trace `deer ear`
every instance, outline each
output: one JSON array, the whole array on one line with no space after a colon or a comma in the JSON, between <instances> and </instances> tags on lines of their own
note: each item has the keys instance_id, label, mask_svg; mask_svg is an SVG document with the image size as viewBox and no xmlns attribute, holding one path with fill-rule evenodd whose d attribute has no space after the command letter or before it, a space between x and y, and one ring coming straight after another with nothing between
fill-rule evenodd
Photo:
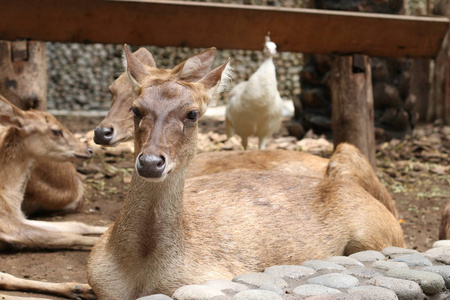
<instances>
[{"instance_id":1,"label":"deer ear","mask_svg":"<svg viewBox=\"0 0 450 300\"><path fill-rule=\"evenodd\" d=\"M214 69L201 79L198 83L202 85L209 91L209 95L208 104L217 102L221 92L228 90L230 84L232 79L232 69L229 64L230 64L230 57L224 64Z\"/></svg>"},{"instance_id":2,"label":"deer ear","mask_svg":"<svg viewBox=\"0 0 450 300\"><path fill-rule=\"evenodd\" d=\"M1 124L5 126L11 126L19 128L23 128L22 127L24 123L24 114L22 111L7 100L4 97L0 96L0 124Z\"/></svg>"},{"instance_id":3,"label":"deer ear","mask_svg":"<svg viewBox=\"0 0 450 300\"><path fill-rule=\"evenodd\" d=\"M126 67L127 74L132 84L134 93L139 95L141 88L141 86L144 81L150 74L140 60L131 52L125 43L124 48L125 57L124 62L125 69Z\"/></svg>"},{"instance_id":4,"label":"deer ear","mask_svg":"<svg viewBox=\"0 0 450 300\"><path fill-rule=\"evenodd\" d=\"M196 55L191 57L185 61L176 66L173 70L174 73L179 73L175 76L180 80L190 82L195 82L199 80L207 74L211 70L212 66L216 53L216 48L212 47Z\"/></svg>"},{"instance_id":5,"label":"deer ear","mask_svg":"<svg viewBox=\"0 0 450 300\"><path fill-rule=\"evenodd\" d=\"M154 59L151 53L145 48L139 48L138 50L133 53L144 65L151 67L156 68L156 64Z\"/></svg>"}]
</instances>

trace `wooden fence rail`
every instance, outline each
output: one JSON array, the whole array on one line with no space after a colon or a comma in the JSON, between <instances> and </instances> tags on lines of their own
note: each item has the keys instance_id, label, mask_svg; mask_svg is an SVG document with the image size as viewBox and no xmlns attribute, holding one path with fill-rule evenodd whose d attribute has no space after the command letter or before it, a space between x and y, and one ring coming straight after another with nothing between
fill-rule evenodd
<instances>
[{"instance_id":1,"label":"wooden fence rail","mask_svg":"<svg viewBox=\"0 0 450 300\"><path fill-rule=\"evenodd\" d=\"M193 2L129 0L105 1L89 0L0 0L0 40L28 39L58 42L72 42L125 43L137 45L204 47L214 46L220 49L237 49L260 50L264 36L269 30L280 51L288 51L310 53L328 53L349 54L358 53L374 56L399 57L433 57L437 55L449 25L448 17L420 17L319 10Z\"/></svg>"}]
</instances>

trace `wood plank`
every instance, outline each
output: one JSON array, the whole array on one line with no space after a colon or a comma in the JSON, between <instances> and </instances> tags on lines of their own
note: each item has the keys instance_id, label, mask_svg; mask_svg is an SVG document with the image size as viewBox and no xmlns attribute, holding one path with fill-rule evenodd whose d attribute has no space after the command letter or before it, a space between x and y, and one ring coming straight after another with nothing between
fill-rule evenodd
<instances>
[{"instance_id":1,"label":"wood plank","mask_svg":"<svg viewBox=\"0 0 450 300\"><path fill-rule=\"evenodd\" d=\"M398 57L404 56L415 57L433 57L437 55L449 24L448 18L440 17L417 17L318 10L192 2L160 1L148 1L50 0L0 0L0 38L5 40L26 39L61 42L126 43L136 45L203 47L215 46L220 49L237 49L260 50L266 33L270 30L272 39L277 43L280 51L288 51L310 53L361 53L375 56Z\"/></svg>"}]
</instances>

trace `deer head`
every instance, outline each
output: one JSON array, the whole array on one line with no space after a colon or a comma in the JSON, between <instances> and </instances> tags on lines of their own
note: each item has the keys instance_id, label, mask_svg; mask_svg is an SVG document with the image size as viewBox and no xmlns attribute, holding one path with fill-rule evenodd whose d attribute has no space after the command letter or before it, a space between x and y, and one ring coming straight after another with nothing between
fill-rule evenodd
<instances>
[{"instance_id":1,"label":"deer head","mask_svg":"<svg viewBox=\"0 0 450 300\"><path fill-rule=\"evenodd\" d=\"M39 160L68 161L76 159L86 159L92 157L92 150L88 148L85 144L81 142L53 116L46 112L33 110L25 111L18 108L3 97L0 96L0 124L12 128L16 131L17 136L23 140L23 146L26 147L27 153L34 158Z\"/></svg>"},{"instance_id":2,"label":"deer head","mask_svg":"<svg viewBox=\"0 0 450 300\"><path fill-rule=\"evenodd\" d=\"M184 168L196 153L197 143L197 133L198 119L204 114L209 103L218 98L220 93L226 86L230 77L229 61L208 73L197 82L188 82L178 78L162 79L154 75L153 70L147 68L125 47L127 73L137 99L133 103L132 110L134 117L136 159L135 166L139 175L153 182L163 181L171 172ZM193 68L188 78L197 78L204 72L202 68Z\"/></svg>"},{"instance_id":3,"label":"deer head","mask_svg":"<svg viewBox=\"0 0 450 300\"><path fill-rule=\"evenodd\" d=\"M132 103L136 97L136 93L132 89L131 83L126 73L122 73L110 86L110 91L113 96L110 109L106 117L97 127L94 132L94 142L101 145L111 146L115 146L122 142L132 140L134 131L133 124L133 113L130 111ZM150 71L151 76L166 79L172 78L190 82L198 81L210 71L216 52L215 48L208 49L182 62L172 69L157 69L156 65L150 52L144 48L141 48L132 54L140 61L144 67Z\"/></svg>"}]
</instances>

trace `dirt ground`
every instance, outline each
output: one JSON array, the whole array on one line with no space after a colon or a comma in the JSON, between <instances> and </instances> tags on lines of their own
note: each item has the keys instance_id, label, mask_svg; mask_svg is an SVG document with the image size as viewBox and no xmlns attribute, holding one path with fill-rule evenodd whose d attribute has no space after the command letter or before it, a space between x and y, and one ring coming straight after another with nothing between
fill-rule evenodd
<instances>
[{"instance_id":1,"label":"dirt ground","mask_svg":"<svg viewBox=\"0 0 450 300\"><path fill-rule=\"evenodd\" d=\"M450 198L450 171L449 167L450 151L450 127L434 126L418 126L410 137L401 141L395 140L377 145L377 159L378 175L395 199L407 246L422 251L427 250L438 237L441 209ZM85 204L82 210L78 213L66 215L40 216L36 218L43 220L75 220L95 225L110 225L117 216L126 193L133 169L133 154L127 151L129 145L109 151L95 146L95 157L88 162L77 164L77 168L85 177L87 189ZM0 254L0 271L9 273L22 278L58 282L72 281L77 282L86 282L86 264L89 251L63 251L20 252ZM199 151L216 151L239 150L239 141L235 138L225 142L223 119L205 119L200 124ZM282 131L270 141L268 149L279 148L293 150L301 150L327 157L332 153L331 143L310 133L307 138L299 142L294 138L288 136L284 126ZM102 118L70 117L58 117L73 132L80 133L83 138L90 139L85 133L94 128ZM64 299L56 297L17 292L0 292L10 295L44 297L50 299ZM251 147L256 148L256 139L250 141Z\"/></svg>"}]
</instances>

